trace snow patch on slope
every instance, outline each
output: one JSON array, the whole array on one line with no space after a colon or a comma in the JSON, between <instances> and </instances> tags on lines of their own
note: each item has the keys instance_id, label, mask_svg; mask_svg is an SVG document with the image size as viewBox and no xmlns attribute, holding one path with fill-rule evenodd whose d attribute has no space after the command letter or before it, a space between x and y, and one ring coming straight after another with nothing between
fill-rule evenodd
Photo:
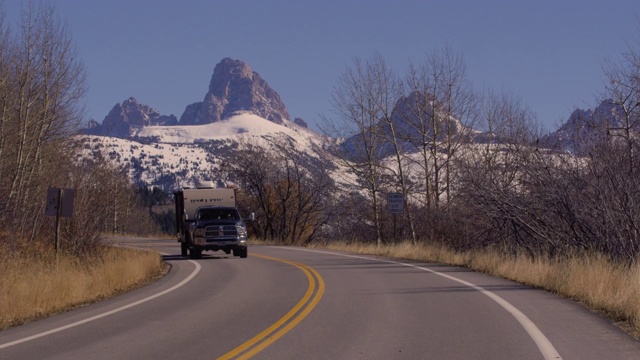
<instances>
[{"instance_id":1,"label":"snow patch on slope","mask_svg":"<svg viewBox=\"0 0 640 360\"><path fill-rule=\"evenodd\" d=\"M280 125L260 117L251 113L239 113L231 117L231 118L204 125L174 126L148 126L136 129L132 135L134 137L152 137L157 138L160 143L196 143L211 140L218 140L234 138L246 134L253 136L259 136L272 135L280 133L299 139L302 132L310 133L312 132L297 125L292 122L286 121L284 125Z\"/></svg>"},{"instance_id":2,"label":"snow patch on slope","mask_svg":"<svg viewBox=\"0 0 640 360\"><path fill-rule=\"evenodd\" d=\"M94 157L98 153L116 166L123 166L128 170L130 178L136 182L162 186L165 191L183 186L192 186L196 180L209 179L223 179L228 168L225 164L232 160L234 152L245 144L271 149L276 145L292 146L296 152L327 161L331 156L322 150L326 141L325 137L313 131L289 121L277 124L253 114L242 112L226 120L204 125L170 126L148 126L135 129L131 139L87 135L81 136L84 142L82 153L77 154L79 159ZM336 178L343 178L337 174L344 170L332 170Z\"/></svg>"}]
</instances>

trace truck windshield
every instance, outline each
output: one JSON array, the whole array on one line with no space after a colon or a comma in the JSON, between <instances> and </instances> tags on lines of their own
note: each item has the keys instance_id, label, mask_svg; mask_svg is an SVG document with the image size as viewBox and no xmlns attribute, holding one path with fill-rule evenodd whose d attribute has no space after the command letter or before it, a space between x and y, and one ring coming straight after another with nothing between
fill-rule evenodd
<instances>
[{"instance_id":1,"label":"truck windshield","mask_svg":"<svg viewBox=\"0 0 640 360\"><path fill-rule=\"evenodd\" d=\"M225 219L232 220L238 220L239 216L236 210L232 209L201 209L199 212L199 220L221 220Z\"/></svg>"}]
</instances>

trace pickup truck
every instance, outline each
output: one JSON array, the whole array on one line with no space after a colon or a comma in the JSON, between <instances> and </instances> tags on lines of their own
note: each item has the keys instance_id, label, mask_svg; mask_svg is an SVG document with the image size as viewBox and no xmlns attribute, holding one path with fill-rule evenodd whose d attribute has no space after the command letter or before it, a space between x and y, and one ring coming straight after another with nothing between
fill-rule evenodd
<instances>
[{"instance_id":1,"label":"pickup truck","mask_svg":"<svg viewBox=\"0 0 640 360\"><path fill-rule=\"evenodd\" d=\"M241 258L246 258L248 254L247 241L247 229L237 209L233 207L207 206L202 206L197 209L194 221L189 224L189 230L190 238L188 242L188 247L193 258L200 258L203 250L209 250L216 251L221 250L228 254L232 252L234 256L238 256Z\"/></svg>"},{"instance_id":2,"label":"pickup truck","mask_svg":"<svg viewBox=\"0 0 640 360\"><path fill-rule=\"evenodd\" d=\"M176 212L176 220L178 236L178 240L181 244L181 255L196 259L201 258L203 251L222 251L244 259L248 256L247 228L236 207L235 196L235 188L219 188L207 187L205 188L187 188L174 192ZM251 220L255 216L251 214Z\"/></svg>"}]
</instances>

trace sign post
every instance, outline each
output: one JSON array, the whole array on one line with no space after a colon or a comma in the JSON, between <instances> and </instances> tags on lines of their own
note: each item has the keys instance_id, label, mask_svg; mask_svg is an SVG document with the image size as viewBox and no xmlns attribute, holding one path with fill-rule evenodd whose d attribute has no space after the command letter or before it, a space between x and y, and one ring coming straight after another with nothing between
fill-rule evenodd
<instances>
[{"instance_id":1,"label":"sign post","mask_svg":"<svg viewBox=\"0 0 640 360\"><path fill-rule=\"evenodd\" d=\"M394 240L398 241L397 240L397 222L396 215L404 213L404 197L403 193L387 193L387 213L392 214L393 216Z\"/></svg>"},{"instance_id":2,"label":"sign post","mask_svg":"<svg viewBox=\"0 0 640 360\"><path fill-rule=\"evenodd\" d=\"M56 259L61 249L61 243L59 239L60 225L60 217L71 217L73 213L73 205L75 194L75 189L49 188L47 192L47 200L46 204L45 215L50 216L56 216L56 228L54 242L54 251L55 249Z\"/></svg>"}]
</instances>

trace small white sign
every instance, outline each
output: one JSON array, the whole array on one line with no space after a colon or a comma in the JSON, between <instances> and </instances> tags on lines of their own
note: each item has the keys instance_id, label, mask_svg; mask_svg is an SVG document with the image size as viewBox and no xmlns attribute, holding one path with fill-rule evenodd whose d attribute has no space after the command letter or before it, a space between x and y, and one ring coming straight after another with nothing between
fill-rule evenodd
<instances>
[{"instance_id":1,"label":"small white sign","mask_svg":"<svg viewBox=\"0 0 640 360\"><path fill-rule=\"evenodd\" d=\"M402 193L387 193L387 212L390 214L404 214L404 198Z\"/></svg>"}]
</instances>

